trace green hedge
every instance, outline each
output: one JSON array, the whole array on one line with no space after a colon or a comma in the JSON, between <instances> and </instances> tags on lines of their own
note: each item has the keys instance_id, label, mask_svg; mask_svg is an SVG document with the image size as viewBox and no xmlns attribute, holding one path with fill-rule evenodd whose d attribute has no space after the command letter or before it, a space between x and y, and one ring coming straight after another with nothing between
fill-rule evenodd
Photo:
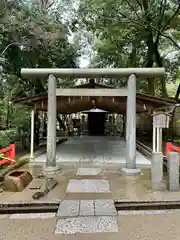
<instances>
[{"instance_id":1,"label":"green hedge","mask_svg":"<svg viewBox=\"0 0 180 240\"><path fill-rule=\"evenodd\" d=\"M4 148L5 147L9 146L10 143L14 143L15 141L17 132L16 129L12 129L8 130L0 131L0 149Z\"/></svg>"}]
</instances>

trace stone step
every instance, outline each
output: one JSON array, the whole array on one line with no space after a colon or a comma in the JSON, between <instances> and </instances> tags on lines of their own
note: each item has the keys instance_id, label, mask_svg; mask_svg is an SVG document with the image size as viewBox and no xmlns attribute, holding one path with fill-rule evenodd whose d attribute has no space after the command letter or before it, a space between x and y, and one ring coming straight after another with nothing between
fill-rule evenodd
<instances>
[{"instance_id":1,"label":"stone step","mask_svg":"<svg viewBox=\"0 0 180 240\"><path fill-rule=\"evenodd\" d=\"M95 176L99 175L102 171L102 169L100 168L78 168L77 171L76 175L79 176Z\"/></svg>"},{"instance_id":2,"label":"stone step","mask_svg":"<svg viewBox=\"0 0 180 240\"><path fill-rule=\"evenodd\" d=\"M57 217L61 218L65 218L83 216L116 216L117 214L117 212L115 208L114 203L112 199L99 199L97 200L64 200L60 203L59 208L57 213Z\"/></svg>"},{"instance_id":3,"label":"stone step","mask_svg":"<svg viewBox=\"0 0 180 240\"><path fill-rule=\"evenodd\" d=\"M111 232L116 233L119 231L116 217L112 216L85 216L83 217L69 218L63 219L59 219L57 222L55 231L55 235L67 234L86 233L86 234L89 233L89 234L93 233L106 233Z\"/></svg>"},{"instance_id":4,"label":"stone step","mask_svg":"<svg viewBox=\"0 0 180 240\"><path fill-rule=\"evenodd\" d=\"M68 184L66 191L66 193L108 193L112 192L110 190L109 182L108 180L100 179L71 179Z\"/></svg>"}]
</instances>

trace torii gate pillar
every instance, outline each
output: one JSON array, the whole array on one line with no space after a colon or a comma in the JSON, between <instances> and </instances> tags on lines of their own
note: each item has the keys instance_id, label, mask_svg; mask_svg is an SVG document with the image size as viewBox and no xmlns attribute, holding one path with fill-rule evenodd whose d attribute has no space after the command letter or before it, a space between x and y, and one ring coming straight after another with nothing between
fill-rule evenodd
<instances>
[{"instance_id":1,"label":"torii gate pillar","mask_svg":"<svg viewBox=\"0 0 180 240\"><path fill-rule=\"evenodd\" d=\"M137 81L136 76L135 74L131 74L128 79L128 94L127 98L126 117L126 167L122 169L124 173L125 173L128 175L139 175L140 173L140 169L137 169L136 166L136 79Z\"/></svg>"},{"instance_id":2,"label":"torii gate pillar","mask_svg":"<svg viewBox=\"0 0 180 240\"><path fill-rule=\"evenodd\" d=\"M47 133L47 155L46 160L45 171L50 172L56 171L57 170L56 161L56 118L57 112L56 93L56 78L54 75L50 74L48 77L48 114Z\"/></svg>"}]
</instances>

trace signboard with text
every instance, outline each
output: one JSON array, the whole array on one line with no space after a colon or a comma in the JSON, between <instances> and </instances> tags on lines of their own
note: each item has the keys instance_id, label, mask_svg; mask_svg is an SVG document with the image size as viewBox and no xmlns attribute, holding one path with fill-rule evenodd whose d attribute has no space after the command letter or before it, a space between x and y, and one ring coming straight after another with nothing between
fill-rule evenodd
<instances>
[{"instance_id":1,"label":"signboard with text","mask_svg":"<svg viewBox=\"0 0 180 240\"><path fill-rule=\"evenodd\" d=\"M160 113L155 113L151 116L153 116L153 127L158 128L169 128L169 125L170 115L164 112L158 112Z\"/></svg>"}]
</instances>

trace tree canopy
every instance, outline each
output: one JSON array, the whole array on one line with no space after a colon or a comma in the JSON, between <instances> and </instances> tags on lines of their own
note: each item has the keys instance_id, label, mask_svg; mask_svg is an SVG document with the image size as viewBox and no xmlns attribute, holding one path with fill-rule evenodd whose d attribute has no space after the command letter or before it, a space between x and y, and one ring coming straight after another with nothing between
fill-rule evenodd
<instances>
[{"instance_id":1,"label":"tree canopy","mask_svg":"<svg viewBox=\"0 0 180 240\"><path fill-rule=\"evenodd\" d=\"M0 31L0 46L1 52L9 44L18 42L19 46L11 45L4 54L5 61L3 63L3 67L5 75L4 81L14 88L17 85L18 96L20 94L24 95L34 93L40 93L46 91L46 83L41 81L29 81L21 79L20 70L23 67L76 67L77 50L73 44L70 44L68 40L69 32L67 28L60 20L53 9L47 11L46 6L47 5L46 1L42 1L41 4L30 4L33 2L31 1L14 0L7 3L5 10L7 11L1 16ZM23 49L19 48L22 44Z\"/></svg>"},{"instance_id":2,"label":"tree canopy","mask_svg":"<svg viewBox=\"0 0 180 240\"><path fill-rule=\"evenodd\" d=\"M170 1L166 0L90 0L80 0L78 18L75 22L78 30L79 26L86 32L91 33L91 43L96 54L96 55L92 63L96 66L127 67L165 67L168 74L166 80L162 79L153 79L141 80L139 86L140 90L153 94L157 93L162 96L167 96L166 83L176 81L178 72L178 66L180 55L180 46L179 41L180 37L179 33L180 7L180 2L175 0Z\"/></svg>"},{"instance_id":3,"label":"tree canopy","mask_svg":"<svg viewBox=\"0 0 180 240\"><path fill-rule=\"evenodd\" d=\"M20 0L10 0L12 1L0 0L0 65L3 66L3 73L0 73L0 123L2 129L20 125L27 125L27 119L29 119L28 110L18 106L13 106L11 100L14 98L18 98L46 92L47 88L47 81L38 79L33 81L31 80L23 79L20 74L20 69L23 67L43 67L41 68L47 67L69 67L73 68L77 67L78 47L74 44L69 42L70 33L67 25L63 23L62 18L54 1L40 0L42 1ZM67 83L71 84L72 80Z\"/></svg>"}]
</instances>

